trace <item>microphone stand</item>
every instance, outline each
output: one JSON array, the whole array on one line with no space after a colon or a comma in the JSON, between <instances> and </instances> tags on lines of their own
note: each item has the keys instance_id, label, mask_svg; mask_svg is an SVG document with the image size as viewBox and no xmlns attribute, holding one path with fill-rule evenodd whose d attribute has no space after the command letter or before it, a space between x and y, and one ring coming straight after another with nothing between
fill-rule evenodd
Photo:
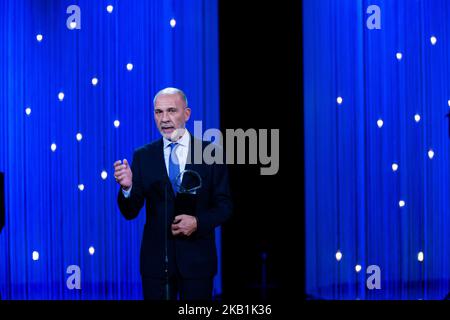
<instances>
[{"instance_id":1,"label":"microphone stand","mask_svg":"<svg viewBox=\"0 0 450 320\"><path fill-rule=\"evenodd\" d=\"M167 194L167 183L165 183L165 262L164 260L165 266L165 298L166 300L170 300L169 280L168 267L168 230L167 232L168 226L168 222L167 207L168 203Z\"/></svg>"}]
</instances>

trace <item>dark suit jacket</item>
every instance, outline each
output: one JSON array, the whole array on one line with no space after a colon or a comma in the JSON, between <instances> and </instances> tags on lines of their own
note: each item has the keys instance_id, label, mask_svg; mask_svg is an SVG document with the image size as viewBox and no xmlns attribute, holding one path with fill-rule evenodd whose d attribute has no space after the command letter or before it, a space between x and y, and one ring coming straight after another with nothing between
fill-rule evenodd
<instances>
[{"instance_id":1,"label":"dark suit jacket","mask_svg":"<svg viewBox=\"0 0 450 320\"><path fill-rule=\"evenodd\" d=\"M118 205L123 216L129 220L135 218L146 201L146 220L141 247L140 262L140 270L142 277L165 278L165 233L167 229L168 241L169 275L173 275L177 268L183 278L197 278L213 276L217 271L217 257L215 243L215 228L228 219L232 211L232 204L229 187L229 182L226 164L197 164L189 163L194 145L203 151L208 143L191 137L191 144L188 154L188 162L185 168L198 172L202 178L202 188L197 191L198 196L196 210L196 215L198 222L198 229L189 237L173 237L170 227L174 217L175 196L167 174L164 158L162 138L135 150L131 166L133 177L133 185L129 198L125 198L121 189L118 194ZM167 223L165 217L165 199L167 195Z\"/></svg>"}]
</instances>

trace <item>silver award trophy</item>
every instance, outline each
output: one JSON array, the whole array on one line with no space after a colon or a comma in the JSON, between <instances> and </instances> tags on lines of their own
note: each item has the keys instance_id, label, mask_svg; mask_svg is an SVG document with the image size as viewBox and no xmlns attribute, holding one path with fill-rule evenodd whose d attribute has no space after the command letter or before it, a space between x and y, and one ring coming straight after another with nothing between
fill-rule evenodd
<instances>
[{"instance_id":1,"label":"silver award trophy","mask_svg":"<svg viewBox=\"0 0 450 320\"><path fill-rule=\"evenodd\" d=\"M195 216L196 214L196 204L198 196L198 191L202 186L202 179L199 173L195 171L191 170L184 170L180 172L176 178L175 183L177 190L175 204L175 211L176 215L185 214Z\"/></svg>"}]
</instances>

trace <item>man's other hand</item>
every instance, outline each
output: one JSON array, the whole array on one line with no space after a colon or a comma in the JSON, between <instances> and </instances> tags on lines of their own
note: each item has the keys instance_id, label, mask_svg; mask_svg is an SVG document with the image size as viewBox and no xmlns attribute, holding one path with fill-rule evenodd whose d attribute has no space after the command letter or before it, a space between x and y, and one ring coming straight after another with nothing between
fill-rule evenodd
<instances>
[{"instance_id":1,"label":"man's other hand","mask_svg":"<svg viewBox=\"0 0 450 320\"><path fill-rule=\"evenodd\" d=\"M197 230L197 220L194 216L181 214L175 217L171 227L172 233L175 236L180 235L189 236L194 232Z\"/></svg>"}]
</instances>

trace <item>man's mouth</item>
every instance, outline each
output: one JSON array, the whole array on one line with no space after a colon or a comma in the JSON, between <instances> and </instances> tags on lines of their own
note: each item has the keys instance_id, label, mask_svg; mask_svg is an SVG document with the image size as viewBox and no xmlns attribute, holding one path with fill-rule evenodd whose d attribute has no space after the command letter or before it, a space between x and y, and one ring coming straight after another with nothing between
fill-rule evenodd
<instances>
[{"instance_id":1,"label":"man's mouth","mask_svg":"<svg viewBox=\"0 0 450 320\"><path fill-rule=\"evenodd\" d=\"M172 126L161 126L161 128L164 133L168 133L173 131L175 128Z\"/></svg>"}]
</instances>

